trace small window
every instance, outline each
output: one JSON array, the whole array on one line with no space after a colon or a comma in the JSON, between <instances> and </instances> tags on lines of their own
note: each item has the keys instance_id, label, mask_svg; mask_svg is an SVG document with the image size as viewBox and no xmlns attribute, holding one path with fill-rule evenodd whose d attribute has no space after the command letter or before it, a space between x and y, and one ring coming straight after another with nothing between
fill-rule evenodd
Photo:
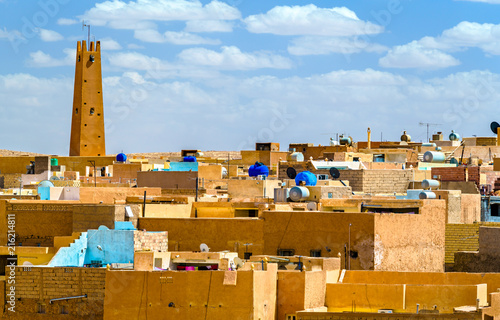
<instances>
[{"instance_id":1,"label":"small window","mask_svg":"<svg viewBox=\"0 0 500 320\"><path fill-rule=\"evenodd\" d=\"M101 116L100 112L99 114L98 112L97 116Z\"/></svg>"},{"instance_id":2,"label":"small window","mask_svg":"<svg viewBox=\"0 0 500 320\"><path fill-rule=\"evenodd\" d=\"M491 216L495 216L496 217L500 216L500 203L493 203L495 204L491 204L490 209L491 207Z\"/></svg>"},{"instance_id":3,"label":"small window","mask_svg":"<svg viewBox=\"0 0 500 320\"><path fill-rule=\"evenodd\" d=\"M84 126L87 126L87 124L84 124Z\"/></svg>"},{"instance_id":4,"label":"small window","mask_svg":"<svg viewBox=\"0 0 500 320\"><path fill-rule=\"evenodd\" d=\"M295 250L293 249L278 249L278 255L281 256L294 256Z\"/></svg>"},{"instance_id":5,"label":"small window","mask_svg":"<svg viewBox=\"0 0 500 320\"><path fill-rule=\"evenodd\" d=\"M37 308L36 312L40 314L45 314L46 312L45 304L39 303L37 304Z\"/></svg>"},{"instance_id":6,"label":"small window","mask_svg":"<svg viewBox=\"0 0 500 320\"><path fill-rule=\"evenodd\" d=\"M75 109L75 114L78 114L78 108Z\"/></svg>"},{"instance_id":7,"label":"small window","mask_svg":"<svg viewBox=\"0 0 500 320\"><path fill-rule=\"evenodd\" d=\"M81 60L81 56L79 54L78 58L78 62Z\"/></svg>"},{"instance_id":8,"label":"small window","mask_svg":"<svg viewBox=\"0 0 500 320\"><path fill-rule=\"evenodd\" d=\"M69 310L68 306L64 305L61 305L60 308L60 314L69 314Z\"/></svg>"},{"instance_id":9,"label":"small window","mask_svg":"<svg viewBox=\"0 0 500 320\"><path fill-rule=\"evenodd\" d=\"M253 254L252 252L244 252L244 258L245 260L249 260L250 258Z\"/></svg>"},{"instance_id":10,"label":"small window","mask_svg":"<svg viewBox=\"0 0 500 320\"><path fill-rule=\"evenodd\" d=\"M321 257L321 250L310 250L310 257Z\"/></svg>"},{"instance_id":11,"label":"small window","mask_svg":"<svg viewBox=\"0 0 500 320\"><path fill-rule=\"evenodd\" d=\"M95 111L94 107L93 109L92 107L90 110L90 115L94 115Z\"/></svg>"}]
</instances>

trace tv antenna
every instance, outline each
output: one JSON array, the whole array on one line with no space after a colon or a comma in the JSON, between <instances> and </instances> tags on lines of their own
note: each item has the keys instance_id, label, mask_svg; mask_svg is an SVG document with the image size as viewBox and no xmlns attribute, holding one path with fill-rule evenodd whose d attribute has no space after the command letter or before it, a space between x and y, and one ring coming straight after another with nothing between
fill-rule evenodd
<instances>
[{"instance_id":1,"label":"tv antenna","mask_svg":"<svg viewBox=\"0 0 500 320\"><path fill-rule=\"evenodd\" d=\"M431 141L429 139L429 127L432 126L438 126L442 124L431 123L421 122L420 121L419 126L426 126L427 132L427 142Z\"/></svg>"},{"instance_id":2,"label":"tv antenna","mask_svg":"<svg viewBox=\"0 0 500 320\"><path fill-rule=\"evenodd\" d=\"M90 38L91 30L90 32L91 26L92 25L86 24L85 23L84 19L82 22L82 32L85 28L86 26L88 29L88 45L90 45Z\"/></svg>"}]
</instances>

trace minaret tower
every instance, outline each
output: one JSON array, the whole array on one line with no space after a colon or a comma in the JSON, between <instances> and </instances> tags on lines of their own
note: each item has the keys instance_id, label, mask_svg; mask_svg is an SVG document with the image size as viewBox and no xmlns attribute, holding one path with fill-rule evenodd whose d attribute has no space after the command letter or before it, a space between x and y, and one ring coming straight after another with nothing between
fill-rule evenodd
<instances>
[{"instance_id":1,"label":"minaret tower","mask_svg":"<svg viewBox=\"0 0 500 320\"><path fill-rule=\"evenodd\" d=\"M69 156L105 156L105 133L103 107L102 84L101 61L100 42L90 42L90 46L88 50L86 41L78 41L77 46L74 91L70 147Z\"/></svg>"}]
</instances>

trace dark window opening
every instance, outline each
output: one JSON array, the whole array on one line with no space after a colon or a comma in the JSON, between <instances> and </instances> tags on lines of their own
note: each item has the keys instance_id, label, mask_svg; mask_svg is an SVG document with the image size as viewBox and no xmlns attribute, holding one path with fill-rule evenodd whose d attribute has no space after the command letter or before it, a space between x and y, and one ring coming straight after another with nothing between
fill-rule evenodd
<instances>
[{"instance_id":1,"label":"dark window opening","mask_svg":"<svg viewBox=\"0 0 500 320\"><path fill-rule=\"evenodd\" d=\"M94 107L93 109L92 107L90 110L90 115L94 115L95 111Z\"/></svg>"},{"instance_id":2,"label":"dark window opening","mask_svg":"<svg viewBox=\"0 0 500 320\"><path fill-rule=\"evenodd\" d=\"M295 252L295 250L293 249L278 249L278 256L294 256Z\"/></svg>"},{"instance_id":3,"label":"dark window opening","mask_svg":"<svg viewBox=\"0 0 500 320\"><path fill-rule=\"evenodd\" d=\"M75 114L78 114L78 108L75 109Z\"/></svg>"},{"instance_id":4,"label":"dark window opening","mask_svg":"<svg viewBox=\"0 0 500 320\"><path fill-rule=\"evenodd\" d=\"M353 162L359 162L359 157L353 157Z\"/></svg>"},{"instance_id":5,"label":"dark window opening","mask_svg":"<svg viewBox=\"0 0 500 320\"><path fill-rule=\"evenodd\" d=\"M354 259L358 258L358 252L356 251L350 250L350 257Z\"/></svg>"},{"instance_id":6,"label":"dark window opening","mask_svg":"<svg viewBox=\"0 0 500 320\"><path fill-rule=\"evenodd\" d=\"M87 126L87 124L84 124L84 126Z\"/></svg>"},{"instance_id":7,"label":"dark window opening","mask_svg":"<svg viewBox=\"0 0 500 320\"><path fill-rule=\"evenodd\" d=\"M44 304L38 304L37 307L37 313L41 314L45 314L46 313L46 309Z\"/></svg>"},{"instance_id":8,"label":"dark window opening","mask_svg":"<svg viewBox=\"0 0 500 320\"><path fill-rule=\"evenodd\" d=\"M6 268L8 271L8 266L13 264L16 265L17 265L17 256L4 255L0 255L0 276L5 276L6 274ZM14 260L8 260L8 258L12 259Z\"/></svg>"},{"instance_id":9,"label":"dark window opening","mask_svg":"<svg viewBox=\"0 0 500 320\"><path fill-rule=\"evenodd\" d=\"M62 305L61 307L60 305L60 314L69 314L69 311L68 306L66 306Z\"/></svg>"},{"instance_id":10,"label":"dark window opening","mask_svg":"<svg viewBox=\"0 0 500 320\"><path fill-rule=\"evenodd\" d=\"M100 116L102 114L98 113L97 116Z\"/></svg>"},{"instance_id":11,"label":"dark window opening","mask_svg":"<svg viewBox=\"0 0 500 320\"><path fill-rule=\"evenodd\" d=\"M491 212L491 216L496 216L496 217L500 216L500 203L495 203L490 205Z\"/></svg>"},{"instance_id":12,"label":"dark window opening","mask_svg":"<svg viewBox=\"0 0 500 320\"><path fill-rule=\"evenodd\" d=\"M79 62L81 60L81 56L79 54L78 59Z\"/></svg>"},{"instance_id":13,"label":"dark window opening","mask_svg":"<svg viewBox=\"0 0 500 320\"><path fill-rule=\"evenodd\" d=\"M246 260L250 259L250 257L254 254L251 252L244 252L244 259Z\"/></svg>"},{"instance_id":14,"label":"dark window opening","mask_svg":"<svg viewBox=\"0 0 500 320\"><path fill-rule=\"evenodd\" d=\"M310 257L321 257L321 250L310 250Z\"/></svg>"}]
</instances>

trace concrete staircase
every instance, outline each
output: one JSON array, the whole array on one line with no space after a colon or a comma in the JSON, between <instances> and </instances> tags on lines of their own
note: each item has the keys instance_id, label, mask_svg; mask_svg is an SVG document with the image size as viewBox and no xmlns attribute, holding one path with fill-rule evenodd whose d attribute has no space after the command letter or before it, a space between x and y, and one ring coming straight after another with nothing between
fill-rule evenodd
<instances>
[{"instance_id":1,"label":"concrete staircase","mask_svg":"<svg viewBox=\"0 0 500 320\"><path fill-rule=\"evenodd\" d=\"M63 266L68 267L83 267L86 253L87 249L87 232L83 232L80 237L73 242L67 247L62 247L58 250L56 254L51 260L48 265L50 267L59 267Z\"/></svg>"}]
</instances>

